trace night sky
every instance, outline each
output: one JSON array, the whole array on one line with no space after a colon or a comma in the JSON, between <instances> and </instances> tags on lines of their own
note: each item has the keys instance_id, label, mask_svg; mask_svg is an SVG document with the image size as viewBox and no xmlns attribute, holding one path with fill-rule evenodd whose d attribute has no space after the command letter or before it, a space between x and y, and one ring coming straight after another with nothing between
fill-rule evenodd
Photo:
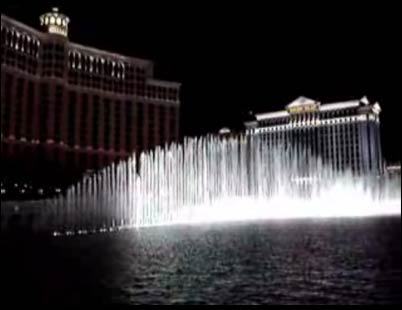
<instances>
[{"instance_id":1,"label":"night sky","mask_svg":"<svg viewBox=\"0 0 402 310\"><path fill-rule=\"evenodd\" d=\"M132 56L154 60L156 64L155 73L156 78L182 82L182 108L181 127L183 135L199 135L209 132L215 132L223 127L238 128L250 111L258 112L279 110L300 95L324 102L339 101L360 98L366 94L370 100L378 100L383 108L382 119L382 131L385 156L389 162L400 161L400 148L395 142L400 130L399 106L400 102L397 69L397 47L398 42L396 8L389 6L383 8L375 4L368 6L319 7L315 6L303 7L289 4L285 7L235 5L234 1L226 2L216 1L200 6L188 0L182 3L167 1L125 1L131 5L112 0L104 4L91 5L83 1L7 1L2 3L3 13L32 26L38 27L40 14L56 6L71 18L69 37L71 41Z\"/></svg>"}]
</instances>

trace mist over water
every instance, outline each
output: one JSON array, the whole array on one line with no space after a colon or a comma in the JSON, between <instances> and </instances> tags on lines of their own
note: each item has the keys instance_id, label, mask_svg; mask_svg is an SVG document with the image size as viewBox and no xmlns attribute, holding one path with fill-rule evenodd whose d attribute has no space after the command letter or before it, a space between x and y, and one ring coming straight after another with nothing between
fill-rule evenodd
<instances>
[{"instance_id":1,"label":"mist over water","mask_svg":"<svg viewBox=\"0 0 402 310\"><path fill-rule=\"evenodd\" d=\"M228 138L210 136L198 138L187 139L181 144L171 144L140 155L139 158L134 155L126 161L111 165L92 176L84 179L78 184L72 187L63 195L47 202L48 211L52 218L52 226L55 233L85 233L99 231L103 232L117 229L167 225L285 218L361 216L400 214L400 179L369 174L363 176L355 174L351 171L338 171L307 151L299 149L287 148L279 144L272 148L260 136L249 137L243 136Z\"/></svg>"},{"instance_id":2,"label":"mist over water","mask_svg":"<svg viewBox=\"0 0 402 310\"><path fill-rule=\"evenodd\" d=\"M260 137L209 137L186 139L183 144L173 144L110 166L83 180L59 197L38 204L46 230L50 229L58 239L49 236L15 239L0 238L5 252L5 300L43 304L112 304L369 304L400 304L400 178L372 173L362 176L349 171L338 171L308 152L296 152L279 145L272 149ZM121 232L81 236L77 235L117 231Z\"/></svg>"}]
</instances>

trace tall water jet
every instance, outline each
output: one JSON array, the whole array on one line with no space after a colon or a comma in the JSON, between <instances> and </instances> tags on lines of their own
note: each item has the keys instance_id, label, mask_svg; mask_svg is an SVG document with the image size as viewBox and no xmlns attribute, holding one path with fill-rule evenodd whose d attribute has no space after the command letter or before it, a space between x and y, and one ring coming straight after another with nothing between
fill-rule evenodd
<instances>
[{"instance_id":1,"label":"tall water jet","mask_svg":"<svg viewBox=\"0 0 402 310\"><path fill-rule=\"evenodd\" d=\"M49 202L54 220L54 230L60 233L71 233L95 231L106 231L122 228L136 228L149 226L267 219L272 218L353 216L362 216L386 214L400 214L400 179L376 174L357 175L350 171L337 171L307 150L286 146L280 143L267 142L262 136L242 136L226 138L215 136L187 139L181 144L171 144L140 155L138 163L134 155L125 161L110 166L70 188L65 194Z\"/></svg>"}]
</instances>

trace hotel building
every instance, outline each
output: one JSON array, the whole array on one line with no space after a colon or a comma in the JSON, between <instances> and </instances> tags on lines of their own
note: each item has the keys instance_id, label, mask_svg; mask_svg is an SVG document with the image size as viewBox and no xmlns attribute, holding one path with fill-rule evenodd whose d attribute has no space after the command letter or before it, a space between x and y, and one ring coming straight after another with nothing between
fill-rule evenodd
<instances>
[{"instance_id":1,"label":"hotel building","mask_svg":"<svg viewBox=\"0 0 402 310\"><path fill-rule=\"evenodd\" d=\"M283 111L255 114L252 120L245 123L246 131L248 136L260 135L266 138L267 143L274 145L282 145L286 147L292 147L294 151L299 152L308 151L319 157L327 164L337 171L349 169L356 174L382 174L384 170L380 134L380 115L381 109L378 103L372 104L365 98L343 102L329 103L323 103L304 97L300 97L293 102L287 105Z\"/></svg>"},{"instance_id":2,"label":"hotel building","mask_svg":"<svg viewBox=\"0 0 402 310\"><path fill-rule=\"evenodd\" d=\"M180 83L156 80L153 75L154 64L150 61L126 56L86 46L69 41L68 34L69 18L55 9L39 17L44 31L39 31L9 17L1 15L1 160L4 165L9 160L34 167L40 162L54 163L64 171L82 172L100 168L114 161L125 158L133 152L140 152L179 139L179 99Z\"/></svg>"}]
</instances>

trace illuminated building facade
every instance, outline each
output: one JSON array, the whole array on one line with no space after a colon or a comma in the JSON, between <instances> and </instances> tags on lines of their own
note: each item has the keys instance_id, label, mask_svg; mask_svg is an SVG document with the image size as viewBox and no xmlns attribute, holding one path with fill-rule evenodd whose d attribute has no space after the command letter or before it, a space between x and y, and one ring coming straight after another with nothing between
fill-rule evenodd
<instances>
[{"instance_id":1,"label":"illuminated building facade","mask_svg":"<svg viewBox=\"0 0 402 310\"><path fill-rule=\"evenodd\" d=\"M54 10L39 17L45 31L41 32L6 16L1 15L1 155L3 164L7 159L20 160L26 166L28 161L33 166L37 165L38 160L52 162L66 170L84 171L97 169L117 160L128 157L133 151L140 152L179 139L179 83L163 81L153 78L153 65L151 61L133 58L73 43L68 40L68 32L69 18Z\"/></svg>"},{"instance_id":2,"label":"illuminated building facade","mask_svg":"<svg viewBox=\"0 0 402 310\"><path fill-rule=\"evenodd\" d=\"M380 134L380 115L381 109L378 103L371 104L365 97L360 100L324 104L304 97L300 97L293 102L286 106L286 110L275 112L256 114L253 120L245 123L247 135L263 135L268 143L290 147L297 152L308 151L321 158L323 162L331 166L337 171L350 170L357 174L365 174L369 173L382 174L384 170Z\"/></svg>"}]
</instances>

